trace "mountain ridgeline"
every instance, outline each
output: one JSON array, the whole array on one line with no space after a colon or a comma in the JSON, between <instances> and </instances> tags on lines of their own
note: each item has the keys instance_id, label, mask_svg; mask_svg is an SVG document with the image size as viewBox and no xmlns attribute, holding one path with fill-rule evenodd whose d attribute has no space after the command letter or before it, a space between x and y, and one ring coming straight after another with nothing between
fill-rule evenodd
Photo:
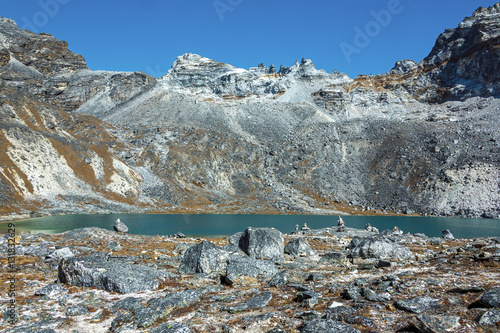
<instances>
[{"instance_id":1,"label":"mountain ridgeline","mask_svg":"<svg viewBox=\"0 0 500 333\"><path fill-rule=\"evenodd\" d=\"M393 69L384 74L351 78L340 72L329 73L316 69L311 60L303 59L290 67L258 66L245 70L194 54L180 55L165 76L155 78L141 72L90 71L82 56L68 51L68 44L48 34L36 34L19 28L12 19L0 18L0 214L35 212L45 214L102 212L273 213L301 213L326 214L367 211L486 217L499 217L500 207L500 3L488 8L480 8L458 26L441 34L427 57L418 63L411 60L398 61Z\"/></svg>"}]
</instances>

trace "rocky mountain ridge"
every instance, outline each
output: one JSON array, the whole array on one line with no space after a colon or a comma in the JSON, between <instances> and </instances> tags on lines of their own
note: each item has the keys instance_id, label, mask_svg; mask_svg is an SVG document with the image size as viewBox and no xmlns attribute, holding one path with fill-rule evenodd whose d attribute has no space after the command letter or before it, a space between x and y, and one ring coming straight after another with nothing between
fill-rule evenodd
<instances>
[{"instance_id":1,"label":"rocky mountain ridge","mask_svg":"<svg viewBox=\"0 0 500 333\"><path fill-rule=\"evenodd\" d=\"M10 19L0 18L0 155L0 197L4 203L0 213L39 212L43 213L142 211L281 213L327 213L367 211L498 217L500 210L499 63L500 4L484 9L479 9L454 29L448 29L440 35L429 55L419 63L409 60L398 61L393 69L385 74L352 78L338 72L330 73L316 69L311 60L302 59L290 67L258 66L246 70L193 54L179 56L167 74L157 79L140 72L131 73L88 70L83 57L68 50L68 44L46 34L35 34L21 29Z\"/></svg>"}]
</instances>

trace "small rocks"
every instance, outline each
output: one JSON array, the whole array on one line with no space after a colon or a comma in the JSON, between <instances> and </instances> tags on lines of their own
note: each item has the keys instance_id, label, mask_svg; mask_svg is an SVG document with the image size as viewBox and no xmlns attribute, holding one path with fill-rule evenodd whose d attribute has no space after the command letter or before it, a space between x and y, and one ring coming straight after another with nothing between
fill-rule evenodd
<instances>
[{"instance_id":1,"label":"small rocks","mask_svg":"<svg viewBox=\"0 0 500 333\"><path fill-rule=\"evenodd\" d=\"M119 219L117 219L113 225L114 230L118 232L124 233L128 233L129 231L128 227Z\"/></svg>"},{"instance_id":2,"label":"small rocks","mask_svg":"<svg viewBox=\"0 0 500 333\"><path fill-rule=\"evenodd\" d=\"M428 311L436 310L440 307L441 301L437 299L425 296L421 297L416 297L412 299L406 300L400 300L396 302L396 307L402 310L413 313L418 314Z\"/></svg>"},{"instance_id":3,"label":"small rocks","mask_svg":"<svg viewBox=\"0 0 500 333\"><path fill-rule=\"evenodd\" d=\"M450 231L451 230L443 230L442 233L442 238L445 239L452 240L450 239L455 239L453 235Z\"/></svg>"},{"instance_id":4,"label":"small rocks","mask_svg":"<svg viewBox=\"0 0 500 333\"><path fill-rule=\"evenodd\" d=\"M328 263L329 264L341 264L346 262L347 258L346 259L346 254L342 252L328 252L330 253L326 253L320 258L319 263L322 264Z\"/></svg>"}]
</instances>

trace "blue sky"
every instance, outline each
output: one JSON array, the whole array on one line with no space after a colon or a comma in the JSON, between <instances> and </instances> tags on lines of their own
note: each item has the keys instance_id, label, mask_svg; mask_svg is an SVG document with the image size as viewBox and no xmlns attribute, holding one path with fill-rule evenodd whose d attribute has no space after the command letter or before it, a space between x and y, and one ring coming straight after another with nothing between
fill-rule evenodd
<instances>
[{"instance_id":1,"label":"blue sky","mask_svg":"<svg viewBox=\"0 0 500 333\"><path fill-rule=\"evenodd\" d=\"M317 68L331 72L336 69L353 77L359 74L383 73L391 69L396 61L402 59L422 60L430 51L437 37L446 28L454 28L477 8L493 5L496 1L446 0L368 0L348 1L326 0L317 1L273 0L48 0L1 1L0 15L14 19L20 27L37 32L46 32L68 42L71 51L84 55L91 70L142 71L157 77L166 73L177 56L186 53L195 53L239 67L249 68L259 63L290 66L301 57L312 59Z\"/></svg>"}]
</instances>

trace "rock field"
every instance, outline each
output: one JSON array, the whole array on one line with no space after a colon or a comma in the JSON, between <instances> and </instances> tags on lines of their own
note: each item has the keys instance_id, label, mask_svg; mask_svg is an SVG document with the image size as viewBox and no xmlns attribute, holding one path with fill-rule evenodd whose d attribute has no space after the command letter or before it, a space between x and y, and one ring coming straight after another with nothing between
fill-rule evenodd
<instances>
[{"instance_id":1,"label":"rock field","mask_svg":"<svg viewBox=\"0 0 500 333\"><path fill-rule=\"evenodd\" d=\"M9 240L7 235L0 240L0 262L4 268L8 266L7 243L14 243L17 255L14 263L16 284L16 324L10 324L7 303L1 303L0 310L4 319L0 324L1 332L158 332L451 332L497 332L500 328L500 238L458 239L430 238L422 234L406 234L397 228L379 232L333 226L325 229L300 231L284 235L272 228L248 228L230 237L213 239L187 238L180 233L175 236L141 236L95 228L78 229L55 235L25 234ZM3 282L10 278L6 268L0 274ZM2 284L2 296L9 284Z\"/></svg>"}]
</instances>

